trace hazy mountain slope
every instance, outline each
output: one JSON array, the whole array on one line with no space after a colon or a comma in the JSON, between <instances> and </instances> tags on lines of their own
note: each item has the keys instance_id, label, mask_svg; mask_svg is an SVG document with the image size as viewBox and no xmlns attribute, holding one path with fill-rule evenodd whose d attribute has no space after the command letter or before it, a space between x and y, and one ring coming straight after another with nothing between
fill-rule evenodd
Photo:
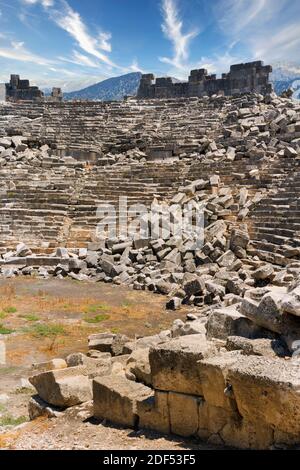
<instances>
[{"instance_id":1,"label":"hazy mountain slope","mask_svg":"<svg viewBox=\"0 0 300 470\"><path fill-rule=\"evenodd\" d=\"M76 99L109 101L118 100L122 100L125 95L135 95L137 91L139 84L141 76L141 72L134 72L121 76L108 79L78 91L71 92L63 94L66 100Z\"/></svg>"}]
</instances>

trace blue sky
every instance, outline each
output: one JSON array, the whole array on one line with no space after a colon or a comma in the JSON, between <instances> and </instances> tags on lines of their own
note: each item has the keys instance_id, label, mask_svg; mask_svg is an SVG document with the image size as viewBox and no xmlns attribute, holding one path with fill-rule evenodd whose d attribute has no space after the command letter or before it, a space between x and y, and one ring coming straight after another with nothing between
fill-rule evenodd
<instances>
[{"instance_id":1,"label":"blue sky","mask_svg":"<svg viewBox=\"0 0 300 470\"><path fill-rule=\"evenodd\" d=\"M279 62L300 62L300 0L0 0L0 81L7 81L10 73L17 73L42 87L58 85L67 90L80 88L104 79L133 71L153 72L157 75L171 75L181 79L187 78L190 69L204 67L215 73L227 72L231 63L261 59L272 64Z\"/></svg>"}]
</instances>

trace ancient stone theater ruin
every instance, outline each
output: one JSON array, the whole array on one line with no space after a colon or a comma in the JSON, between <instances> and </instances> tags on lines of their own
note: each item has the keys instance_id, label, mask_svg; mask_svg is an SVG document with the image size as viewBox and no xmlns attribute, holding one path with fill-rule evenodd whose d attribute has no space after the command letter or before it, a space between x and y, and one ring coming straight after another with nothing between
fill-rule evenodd
<instances>
[{"instance_id":1,"label":"ancient stone theater ruin","mask_svg":"<svg viewBox=\"0 0 300 470\"><path fill-rule=\"evenodd\" d=\"M204 70L192 71L188 83L173 83L171 79L155 79L152 75L143 76L137 96L117 102L75 102L27 101L7 102L0 105L0 173L1 177L0 240L2 277L68 278L84 282L104 282L165 296L166 313L186 309L186 320L176 320L158 334L133 338L111 330L96 332L88 338L88 350L42 364L33 371L30 380L37 392L28 405L32 420L41 415L55 416L88 406L93 417L136 429L144 429L188 438L195 437L212 445L257 449L292 447L300 444L300 213L298 197L300 185L300 103L290 99L275 96L267 79L272 68L256 63L231 66L230 73L217 80ZM188 231L177 238L171 227L167 236L145 239L122 236L104 239L97 235L98 204L109 203L118 211L120 198L127 197L127 205L140 204L149 207L154 202L180 208L189 203L204 216L204 240L201 246L190 240Z\"/></svg>"}]
</instances>

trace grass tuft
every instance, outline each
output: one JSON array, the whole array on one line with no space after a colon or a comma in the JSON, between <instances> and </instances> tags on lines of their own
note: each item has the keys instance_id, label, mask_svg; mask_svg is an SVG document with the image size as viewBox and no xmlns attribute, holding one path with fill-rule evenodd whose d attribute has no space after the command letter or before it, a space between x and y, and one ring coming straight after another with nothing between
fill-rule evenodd
<instances>
[{"instance_id":1,"label":"grass tuft","mask_svg":"<svg viewBox=\"0 0 300 470\"><path fill-rule=\"evenodd\" d=\"M17 308L12 306L7 307L3 308L3 312L7 314L14 313L18 312L17 311Z\"/></svg>"},{"instance_id":2,"label":"grass tuft","mask_svg":"<svg viewBox=\"0 0 300 470\"><path fill-rule=\"evenodd\" d=\"M4 327L4 325L0 323L0 334L7 335L8 335L14 332L14 330Z\"/></svg>"},{"instance_id":3,"label":"grass tuft","mask_svg":"<svg viewBox=\"0 0 300 470\"><path fill-rule=\"evenodd\" d=\"M41 337L55 337L61 335L66 335L66 332L63 326L61 325L42 324L38 324L31 327L31 332L32 332L34 336Z\"/></svg>"},{"instance_id":4,"label":"grass tuft","mask_svg":"<svg viewBox=\"0 0 300 470\"><path fill-rule=\"evenodd\" d=\"M7 415L0 418L0 426L17 426L24 423L28 421L28 418L24 416L19 416L21 417L16 418L10 415Z\"/></svg>"},{"instance_id":5,"label":"grass tuft","mask_svg":"<svg viewBox=\"0 0 300 470\"><path fill-rule=\"evenodd\" d=\"M107 304L97 304L95 305L91 305L85 308L84 311L86 313L98 313L100 311L106 311L110 308L109 307Z\"/></svg>"},{"instance_id":6,"label":"grass tuft","mask_svg":"<svg viewBox=\"0 0 300 470\"><path fill-rule=\"evenodd\" d=\"M104 314L100 314L93 317L85 317L84 320L85 322L93 324L101 323L102 322L109 319L110 318L109 315Z\"/></svg>"},{"instance_id":7,"label":"grass tuft","mask_svg":"<svg viewBox=\"0 0 300 470\"><path fill-rule=\"evenodd\" d=\"M28 314L24 315L19 316L29 322L36 322L40 320L41 319L37 316L33 314Z\"/></svg>"}]
</instances>

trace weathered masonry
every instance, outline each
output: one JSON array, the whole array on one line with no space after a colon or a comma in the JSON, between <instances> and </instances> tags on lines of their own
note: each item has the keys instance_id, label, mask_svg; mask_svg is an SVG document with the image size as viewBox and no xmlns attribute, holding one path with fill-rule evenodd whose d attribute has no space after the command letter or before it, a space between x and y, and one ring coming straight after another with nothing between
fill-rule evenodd
<instances>
[{"instance_id":1,"label":"weathered masonry","mask_svg":"<svg viewBox=\"0 0 300 470\"><path fill-rule=\"evenodd\" d=\"M142 76L137 96L139 99L152 98L195 97L211 96L215 94L220 94L226 96L230 96L253 92L260 93L264 95L272 91L272 86L269 81L269 74L273 71L271 66L264 66L263 61L258 61L249 63L232 65L229 73L222 74L222 78L217 79L215 75L208 75L207 69L192 70L190 74L188 82L173 83L172 77L158 78L155 80L154 74L147 74Z\"/></svg>"},{"instance_id":2,"label":"weathered masonry","mask_svg":"<svg viewBox=\"0 0 300 470\"><path fill-rule=\"evenodd\" d=\"M36 86L30 86L29 80L25 80L21 79L19 75L11 75L10 82L5 84L6 94L5 98L14 101L23 100L30 101L39 100L43 99L44 95L42 91Z\"/></svg>"}]
</instances>

